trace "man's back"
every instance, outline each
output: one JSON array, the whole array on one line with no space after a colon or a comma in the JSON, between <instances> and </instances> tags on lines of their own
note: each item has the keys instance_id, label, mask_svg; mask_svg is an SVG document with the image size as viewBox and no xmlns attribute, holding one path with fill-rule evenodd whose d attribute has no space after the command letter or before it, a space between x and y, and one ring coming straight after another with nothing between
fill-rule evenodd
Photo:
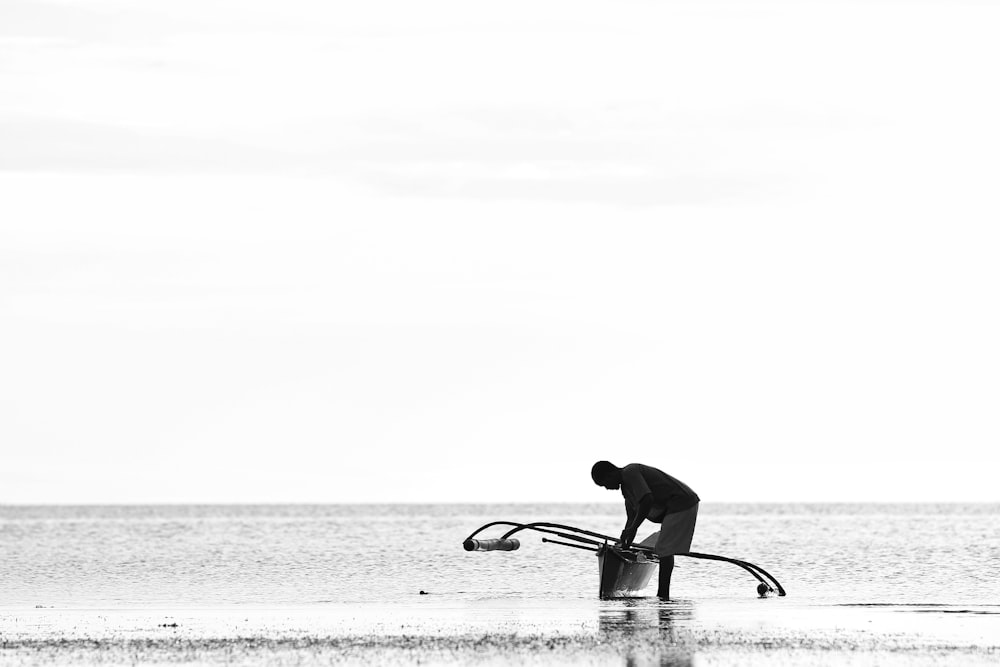
<instances>
[{"instance_id":1,"label":"man's back","mask_svg":"<svg viewBox=\"0 0 1000 667\"><path fill-rule=\"evenodd\" d=\"M633 463L622 467L622 493L628 503L636 506L645 494L651 493L654 501L655 515L660 516L680 512L692 507L700 501L699 496L689 487L681 481L654 467L638 463Z\"/></svg>"}]
</instances>

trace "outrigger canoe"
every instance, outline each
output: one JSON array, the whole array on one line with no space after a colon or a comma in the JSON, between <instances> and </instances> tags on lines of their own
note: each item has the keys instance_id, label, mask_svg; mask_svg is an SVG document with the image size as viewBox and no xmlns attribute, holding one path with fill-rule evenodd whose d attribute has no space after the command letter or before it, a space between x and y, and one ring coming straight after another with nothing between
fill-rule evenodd
<instances>
[{"instance_id":1,"label":"outrigger canoe","mask_svg":"<svg viewBox=\"0 0 1000 667\"><path fill-rule=\"evenodd\" d=\"M481 526L465 539L462 545L466 551L511 551L519 549L521 541L511 536L521 531L528 530L563 538L559 540L543 537L542 542L594 552L598 559L599 583L599 598L606 599L635 596L645 588L656 569L659 560L648 540L624 549L617 538L567 525L545 522L521 523L506 521L495 521ZM675 555L692 558L728 562L745 570L757 580L756 593L762 598L774 593L785 597L786 592L780 583L761 567L747 561L706 553L687 552ZM498 538L484 539L476 537L483 531L497 525L512 527Z\"/></svg>"}]
</instances>

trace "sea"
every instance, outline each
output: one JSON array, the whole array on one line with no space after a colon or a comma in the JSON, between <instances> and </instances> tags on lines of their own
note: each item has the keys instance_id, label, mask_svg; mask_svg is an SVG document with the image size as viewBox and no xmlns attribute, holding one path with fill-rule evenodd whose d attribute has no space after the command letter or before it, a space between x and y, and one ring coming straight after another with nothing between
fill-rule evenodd
<instances>
[{"instance_id":1,"label":"sea","mask_svg":"<svg viewBox=\"0 0 1000 667\"><path fill-rule=\"evenodd\" d=\"M660 664L811 663L820 655L840 665L878 655L880 663L919 664L923 658L986 665L1000 657L1000 504L776 504L702 503L692 550L752 561L780 580L788 596L759 599L753 577L729 563L677 557L670 603L655 599L655 578L643 596L633 600L600 601L597 594L597 560L593 553L541 541L543 536L523 531L517 551L465 552L461 543L489 521L551 521L617 536L625 519L620 504L0 506L0 662L28 664L87 662L134 664L290 661L294 663L371 661L407 663L523 662L539 641L548 646L550 663L643 664L641 647L658 646L647 662ZM248 637L269 647L264 655L245 643ZM646 629L655 629L657 640L638 640ZM495 526L479 536L498 537L505 529Z\"/></svg>"}]
</instances>

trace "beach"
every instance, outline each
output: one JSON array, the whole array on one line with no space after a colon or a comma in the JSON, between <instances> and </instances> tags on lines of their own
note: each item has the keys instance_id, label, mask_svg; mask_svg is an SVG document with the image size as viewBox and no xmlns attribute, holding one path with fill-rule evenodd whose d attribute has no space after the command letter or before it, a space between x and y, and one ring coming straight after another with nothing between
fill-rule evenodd
<instances>
[{"instance_id":1,"label":"beach","mask_svg":"<svg viewBox=\"0 0 1000 667\"><path fill-rule=\"evenodd\" d=\"M5 664L41 665L64 664L150 665L239 664L388 664L787 665L827 664L862 665L995 664L1000 654L1000 607L910 606L823 608L774 599L708 603L686 600L662 601L642 599L585 603L526 603L521 600L471 602L458 605L431 599L391 605L334 605L321 608L173 609L149 610L107 609L38 609L2 612L0 658Z\"/></svg>"}]
</instances>

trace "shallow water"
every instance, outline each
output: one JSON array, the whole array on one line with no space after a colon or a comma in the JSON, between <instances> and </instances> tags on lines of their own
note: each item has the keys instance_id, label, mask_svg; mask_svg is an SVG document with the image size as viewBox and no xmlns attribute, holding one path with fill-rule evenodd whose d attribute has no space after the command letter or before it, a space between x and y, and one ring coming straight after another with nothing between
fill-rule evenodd
<instances>
[{"instance_id":1,"label":"shallow water","mask_svg":"<svg viewBox=\"0 0 1000 667\"><path fill-rule=\"evenodd\" d=\"M617 535L624 520L619 505L334 505L330 506L224 506L0 507L0 588L5 606L286 605L400 601L426 591L458 601L512 597L525 600L592 599L596 585L596 560L591 553L543 543L537 535L523 535L521 550L514 552L465 553L461 548L463 538L485 522L499 519L556 521ZM751 560L776 575L796 601L824 604L992 604L1000 602L1000 505L733 505L705 503L702 508L692 549ZM678 559L673 595L693 599L738 599L753 594L754 581L739 569L724 563ZM500 535L499 526L484 535Z\"/></svg>"},{"instance_id":2,"label":"shallow water","mask_svg":"<svg viewBox=\"0 0 1000 667\"><path fill-rule=\"evenodd\" d=\"M670 603L651 598L598 601L596 558L588 552L542 543L539 536L524 534L520 551L467 554L460 542L479 525L496 519L557 521L616 535L624 518L618 505L254 506L178 507L0 507L0 591L0 659L23 664L100 663L110 664L382 662L584 664L906 664L991 664L1000 656L1000 506L992 505L703 505L693 549L756 561L778 578L789 592L786 598L757 599L752 577L727 563L678 559Z\"/></svg>"}]
</instances>

